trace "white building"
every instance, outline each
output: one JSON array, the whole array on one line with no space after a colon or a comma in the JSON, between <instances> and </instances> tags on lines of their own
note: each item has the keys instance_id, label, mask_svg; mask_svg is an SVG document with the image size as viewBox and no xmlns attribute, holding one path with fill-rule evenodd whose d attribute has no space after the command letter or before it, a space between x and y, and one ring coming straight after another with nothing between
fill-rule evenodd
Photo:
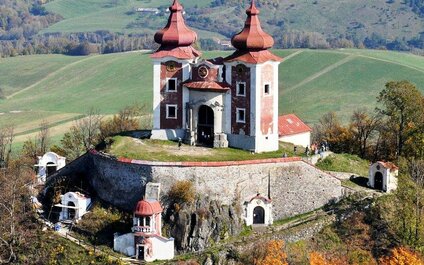
<instances>
[{"instance_id":1,"label":"white building","mask_svg":"<svg viewBox=\"0 0 424 265\"><path fill-rule=\"evenodd\" d=\"M282 59L272 53L269 49L273 47L274 39L261 28L259 17L259 12L253 0L246 12L247 16L245 25L241 32L233 37L231 43L236 50L229 57L201 60L201 53L192 46L197 41L197 34L186 26L182 12L183 8L178 0L175 0L170 9L168 24L155 34L155 40L161 47L150 56L153 60L153 124L152 139L173 140L180 138L190 144L195 144L218 148L231 147L253 151L258 153L263 152L275 151L279 149L278 132L278 91L279 87L278 68Z\"/></svg>"},{"instance_id":2,"label":"white building","mask_svg":"<svg viewBox=\"0 0 424 265\"><path fill-rule=\"evenodd\" d=\"M161 215L163 210L159 202L160 184L156 183L148 183L146 186L146 198L138 202L134 212L132 233L129 233L121 236L115 235L114 240L114 250L128 256L133 257L139 260L143 260L148 262L158 260L169 260L174 258L174 239L169 237L169 239L162 237L162 224Z\"/></svg>"},{"instance_id":3,"label":"white building","mask_svg":"<svg viewBox=\"0 0 424 265\"><path fill-rule=\"evenodd\" d=\"M60 214L59 221L66 221L64 220L76 221L80 220L88 211L88 209L91 204L91 198L87 197L79 192L69 192L61 196L61 203L54 206L62 208L62 210Z\"/></svg>"},{"instance_id":4,"label":"white building","mask_svg":"<svg viewBox=\"0 0 424 265\"><path fill-rule=\"evenodd\" d=\"M246 226L255 225L273 225L272 208L272 203L271 199L265 197L259 194L257 194L244 203L244 217Z\"/></svg>"},{"instance_id":5,"label":"white building","mask_svg":"<svg viewBox=\"0 0 424 265\"><path fill-rule=\"evenodd\" d=\"M311 133L312 129L307 125L299 118L294 114L284 115L279 117L279 140L283 142L291 143L298 146L309 147L311 142Z\"/></svg>"},{"instance_id":6,"label":"white building","mask_svg":"<svg viewBox=\"0 0 424 265\"><path fill-rule=\"evenodd\" d=\"M66 158L58 155L56 153L52 152L48 152L41 157L38 157L38 164L34 165L37 169L37 177L39 182L43 183L45 182L47 177L54 173L58 170L62 168L66 165Z\"/></svg>"},{"instance_id":7,"label":"white building","mask_svg":"<svg viewBox=\"0 0 424 265\"><path fill-rule=\"evenodd\" d=\"M369 177L368 186L378 190L381 190L387 192L391 192L397 188L398 180L398 167L390 162L384 162L378 161L370 166L369 173Z\"/></svg>"}]
</instances>

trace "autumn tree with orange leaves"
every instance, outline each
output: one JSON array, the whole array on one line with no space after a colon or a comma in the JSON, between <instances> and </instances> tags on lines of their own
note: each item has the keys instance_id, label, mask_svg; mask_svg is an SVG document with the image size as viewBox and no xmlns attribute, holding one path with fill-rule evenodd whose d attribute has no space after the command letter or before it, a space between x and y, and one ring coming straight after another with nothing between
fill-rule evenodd
<instances>
[{"instance_id":1,"label":"autumn tree with orange leaves","mask_svg":"<svg viewBox=\"0 0 424 265\"><path fill-rule=\"evenodd\" d=\"M391 256L380 259L380 264L383 265L424 265L424 261L419 255L412 251L406 248L402 247L399 247L392 250L392 254Z\"/></svg>"},{"instance_id":2,"label":"autumn tree with orange leaves","mask_svg":"<svg viewBox=\"0 0 424 265\"><path fill-rule=\"evenodd\" d=\"M265 245L264 252L263 250L262 252L260 248L256 248L256 257L254 261L254 265L288 265L287 260L287 256L283 249L284 247L284 242L281 240L272 240L268 242Z\"/></svg>"}]
</instances>

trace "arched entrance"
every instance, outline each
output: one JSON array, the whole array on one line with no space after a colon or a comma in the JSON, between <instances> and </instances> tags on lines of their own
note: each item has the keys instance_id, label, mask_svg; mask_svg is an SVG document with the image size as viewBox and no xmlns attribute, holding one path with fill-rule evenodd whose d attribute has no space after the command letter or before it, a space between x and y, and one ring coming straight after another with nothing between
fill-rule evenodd
<instances>
[{"instance_id":1,"label":"arched entrance","mask_svg":"<svg viewBox=\"0 0 424 265\"><path fill-rule=\"evenodd\" d=\"M265 211L263 207L259 206L258 206L254 208L253 215L253 224L264 224L265 222Z\"/></svg>"},{"instance_id":2,"label":"arched entrance","mask_svg":"<svg viewBox=\"0 0 424 265\"><path fill-rule=\"evenodd\" d=\"M380 172L376 172L375 176L374 177L374 188L378 190L383 190L383 174Z\"/></svg>"},{"instance_id":3,"label":"arched entrance","mask_svg":"<svg viewBox=\"0 0 424 265\"><path fill-rule=\"evenodd\" d=\"M68 220L73 220L75 218L76 214L76 210L73 208L68 208ZM68 202L68 205L66 206L71 207L75 207L75 204L72 202Z\"/></svg>"},{"instance_id":4,"label":"arched entrance","mask_svg":"<svg viewBox=\"0 0 424 265\"><path fill-rule=\"evenodd\" d=\"M205 105L201 105L199 109L198 114L197 136L197 143L200 144L208 146L213 146L214 136L214 114L213 109Z\"/></svg>"},{"instance_id":5,"label":"arched entrance","mask_svg":"<svg viewBox=\"0 0 424 265\"><path fill-rule=\"evenodd\" d=\"M48 177L55 173L57 170L57 165L56 167L55 163L51 162L48 162L46 166L46 176Z\"/></svg>"}]
</instances>

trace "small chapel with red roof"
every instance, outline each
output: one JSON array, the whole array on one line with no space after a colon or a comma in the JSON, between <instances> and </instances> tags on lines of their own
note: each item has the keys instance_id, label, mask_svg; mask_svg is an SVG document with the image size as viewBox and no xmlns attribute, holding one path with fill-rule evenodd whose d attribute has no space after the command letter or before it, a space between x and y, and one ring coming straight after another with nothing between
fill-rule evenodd
<instances>
[{"instance_id":1,"label":"small chapel with red roof","mask_svg":"<svg viewBox=\"0 0 424 265\"><path fill-rule=\"evenodd\" d=\"M155 34L155 41L161 46L152 55L154 71L153 104L153 124L152 139L173 140L182 139L187 143L193 145L201 145L220 148L228 146L257 152L277 151L279 147L278 116L278 67L282 59L268 50L275 44L273 38L262 29L259 18L259 11L253 0L246 12L247 16L244 28L232 38L232 44L235 49L234 53L225 58L201 59L201 52L197 50L193 46L197 39L197 34L186 26L183 16L183 7L178 0L174 0L170 9L170 14L167 25Z\"/></svg>"}]
</instances>

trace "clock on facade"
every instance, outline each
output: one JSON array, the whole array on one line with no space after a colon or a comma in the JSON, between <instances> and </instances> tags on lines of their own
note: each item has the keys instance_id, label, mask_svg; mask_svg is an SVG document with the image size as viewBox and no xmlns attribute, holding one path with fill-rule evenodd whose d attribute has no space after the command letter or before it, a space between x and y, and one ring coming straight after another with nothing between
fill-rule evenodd
<instances>
[{"instance_id":1,"label":"clock on facade","mask_svg":"<svg viewBox=\"0 0 424 265\"><path fill-rule=\"evenodd\" d=\"M206 78L207 77L209 72L207 67L206 66L203 66L199 67L198 71L198 75L202 78Z\"/></svg>"}]
</instances>

